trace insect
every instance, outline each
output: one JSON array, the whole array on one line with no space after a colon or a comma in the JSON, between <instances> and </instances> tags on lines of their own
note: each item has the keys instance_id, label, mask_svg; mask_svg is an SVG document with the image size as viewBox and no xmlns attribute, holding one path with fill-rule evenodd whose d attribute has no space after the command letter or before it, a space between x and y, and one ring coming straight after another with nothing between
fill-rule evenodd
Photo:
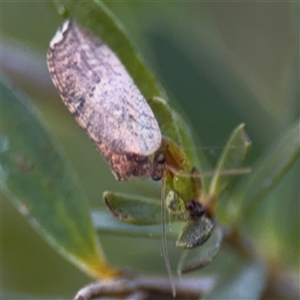
<instances>
[{"instance_id":1,"label":"insect","mask_svg":"<svg viewBox=\"0 0 300 300\"><path fill-rule=\"evenodd\" d=\"M53 81L63 101L78 123L86 132L109 165L117 180L126 180L132 177L150 177L155 180L162 180L162 200L166 201L169 212L181 220L188 222L188 229L180 235L185 237L176 245L187 248L196 247L204 243L209 237L213 229L213 223L207 215L205 207L199 202L201 191L201 183L198 172L178 143L171 138L162 134L158 123L148 103L136 86L125 68L113 51L98 38L72 20L66 20L52 39L47 56L49 70ZM164 102L155 98L151 100L153 105L159 105L163 110L166 106ZM167 255L165 240L164 241L164 255L170 277L172 277ZM165 190L170 191L165 196ZM164 219L164 208L162 214Z\"/></svg>"},{"instance_id":2,"label":"insect","mask_svg":"<svg viewBox=\"0 0 300 300\"><path fill-rule=\"evenodd\" d=\"M153 154L161 145L161 133L154 115L146 101L117 57L108 47L86 30L78 26L74 21L67 20L51 41L48 53L48 65L54 83L66 106L73 115L81 127L85 129L89 136L105 158L114 174L118 180L125 180L132 176L150 176L153 169L147 155Z\"/></svg>"}]
</instances>

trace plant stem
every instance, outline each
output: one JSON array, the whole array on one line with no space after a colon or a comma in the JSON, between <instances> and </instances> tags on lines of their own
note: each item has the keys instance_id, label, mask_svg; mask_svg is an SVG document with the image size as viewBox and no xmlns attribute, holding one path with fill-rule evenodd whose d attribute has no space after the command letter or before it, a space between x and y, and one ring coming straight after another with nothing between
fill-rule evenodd
<instances>
[{"instance_id":1,"label":"plant stem","mask_svg":"<svg viewBox=\"0 0 300 300\"><path fill-rule=\"evenodd\" d=\"M132 276L132 274L128 273L129 274L114 280L105 280L91 284L79 290L73 300L88 300L106 296L120 297L124 299L173 299L172 291L169 279L167 278L156 276L150 276L136 275ZM212 288L216 280L212 277L206 277L202 278L180 278L175 279L176 289L177 294L176 299L199 299L204 293L208 293Z\"/></svg>"}]
</instances>

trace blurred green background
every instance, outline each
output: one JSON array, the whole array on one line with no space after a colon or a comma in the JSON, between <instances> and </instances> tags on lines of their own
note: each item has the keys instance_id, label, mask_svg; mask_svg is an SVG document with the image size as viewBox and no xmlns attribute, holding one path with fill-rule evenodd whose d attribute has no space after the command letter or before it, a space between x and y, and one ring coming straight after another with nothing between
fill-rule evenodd
<instances>
[{"instance_id":1,"label":"blurred green background","mask_svg":"<svg viewBox=\"0 0 300 300\"><path fill-rule=\"evenodd\" d=\"M196 144L203 148L213 167L231 130L240 122L245 122L254 144L247 165L251 165L264 150L299 117L299 3L276 2L201 2L197 3L171 2L116 2L104 1L123 23L147 65L161 82L171 101L171 105L188 119L194 131ZM77 172L87 192L92 208L103 207L102 194L104 189L144 195L158 196L160 190L154 195L151 181L122 183L116 182L108 167L87 137L64 107L51 82L46 65L46 53L49 42L61 21L52 3L48 1L30 2L1 2L2 69L14 80L15 84L27 93L41 112L47 124L61 144ZM2 205L2 282L4 291L47 297L58 295L68 297L91 280L59 256L26 222L10 203L3 198ZM249 216L246 228L255 238L265 256L276 257L280 248L283 261L289 266L299 265L299 159L275 191ZM121 267L132 267L140 270L166 272L161 253L161 241L153 238L134 239L126 237L103 235L101 239L102 245L112 263ZM176 265L180 250L171 250L172 263ZM217 263L213 262L206 272L218 268Z\"/></svg>"}]
</instances>

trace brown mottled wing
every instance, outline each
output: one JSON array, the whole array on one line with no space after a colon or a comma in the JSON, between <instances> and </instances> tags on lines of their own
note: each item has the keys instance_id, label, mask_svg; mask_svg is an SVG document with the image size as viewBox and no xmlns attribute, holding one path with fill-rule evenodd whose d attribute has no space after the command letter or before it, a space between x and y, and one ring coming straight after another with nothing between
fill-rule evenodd
<instances>
[{"instance_id":1,"label":"brown mottled wing","mask_svg":"<svg viewBox=\"0 0 300 300\"><path fill-rule=\"evenodd\" d=\"M97 145L101 145L115 153L126 153L146 156L156 151L161 143L161 134L156 120L149 106L118 58L100 39L94 36L88 31L80 27L73 21L66 21L57 32L50 44L50 48L47 55L49 68L53 81L70 112L74 115L77 121L87 132L91 138Z\"/></svg>"}]
</instances>

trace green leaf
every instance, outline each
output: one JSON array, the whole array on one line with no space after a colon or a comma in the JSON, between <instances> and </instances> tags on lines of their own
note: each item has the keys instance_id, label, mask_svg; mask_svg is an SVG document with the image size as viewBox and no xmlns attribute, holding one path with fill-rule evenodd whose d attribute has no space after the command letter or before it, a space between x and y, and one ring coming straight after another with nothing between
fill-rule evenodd
<instances>
[{"instance_id":1,"label":"green leaf","mask_svg":"<svg viewBox=\"0 0 300 300\"><path fill-rule=\"evenodd\" d=\"M6 83L1 83L1 105L2 111L0 148L1 156L1 188L6 197L11 200L20 212L47 241L60 253L87 273L96 277L109 278L116 276L117 271L108 266L91 222L86 196L74 171L43 123L37 112L27 99Z\"/></svg>"},{"instance_id":2,"label":"green leaf","mask_svg":"<svg viewBox=\"0 0 300 300\"><path fill-rule=\"evenodd\" d=\"M53 3L57 6L58 12L66 17L70 17L76 20L85 27L90 29L94 34L99 36L118 56L124 65L146 99L152 99L155 95L166 99L166 96L152 74L145 66L137 52L132 45L133 43L131 42L125 29L117 18L100 0L83 1L73 0L69 1L59 0L53 0Z\"/></svg>"},{"instance_id":3,"label":"green leaf","mask_svg":"<svg viewBox=\"0 0 300 300\"><path fill-rule=\"evenodd\" d=\"M155 96L154 98L149 100L149 104L155 115L159 123L160 128L163 135L168 137L174 141L178 145L183 149L186 155L189 159L192 165L197 167L197 168L200 173L206 169L208 165L207 160L203 153L199 151L201 160L199 161L190 127L189 127L185 121L178 113L171 109L168 103L164 100Z\"/></svg>"},{"instance_id":4,"label":"green leaf","mask_svg":"<svg viewBox=\"0 0 300 300\"><path fill-rule=\"evenodd\" d=\"M139 237L152 237L161 239L162 232L161 225L156 225L138 226L124 223L115 219L113 216L106 211L98 210L93 210L91 214L94 226L98 231L100 233L106 233L120 235L125 235ZM167 231L166 238L176 238L178 234L176 230Z\"/></svg>"},{"instance_id":5,"label":"green leaf","mask_svg":"<svg viewBox=\"0 0 300 300\"><path fill-rule=\"evenodd\" d=\"M168 137L174 141L178 145L182 147L182 141L178 126L178 122L175 118L174 111L173 111L165 100L157 97L153 97L155 98L149 100L149 104L155 115L159 123L160 131L161 129L162 134Z\"/></svg>"},{"instance_id":6,"label":"green leaf","mask_svg":"<svg viewBox=\"0 0 300 300\"><path fill-rule=\"evenodd\" d=\"M203 216L203 217L198 220L188 221L184 227L176 242L176 246L178 247L182 247L187 249L191 249L203 245L210 237L213 231L213 224L211 220L210 219Z\"/></svg>"},{"instance_id":7,"label":"green leaf","mask_svg":"<svg viewBox=\"0 0 300 300\"><path fill-rule=\"evenodd\" d=\"M201 269L210 263L215 257L218 253L220 249L222 242L223 235L222 230L219 226L215 226L215 227L210 237L206 243L200 247L193 249L185 250L181 257L176 271L180 274L182 274Z\"/></svg>"},{"instance_id":8,"label":"green leaf","mask_svg":"<svg viewBox=\"0 0 300 300\"><path fill-rule=\"evenodd\" d=\"M251 210L256 206L258 202L262 200L278 183L299 155L300 153L300 141L299 137L300 131L300 121L298 121L285 132L273 143L263 156L255 165L250 175L240 183L238 191L233 196L233 200L238 206L236 217L240 218L244 215L249 215Z\"/></svg>"},{"instance_id":9,"label":"green leaf","mask_svg":"<svg viewBox=\"0 0 300 300\"><path fill-rule=\"evenodd\" d=\"M200 142L192 135L192 131L190 127L184 119L177 113L173 111L173 116L175 119L178 127L182 142L183 149L186 155L189 159L192 164L196 167L201 176L201 174L208 170L211 170L211 166L200 145ZM202 188L205 195L208 190L208 186L211 178L208 176L202 176L200 177ZM198 147L196 147L195 141L196 139Z\"/></svg>"},{"instance_id":10,"label":"green leaf","mask_svg":"<svg viewBox=\"0 0 300 300\"><path fill-rule=\"evenodd\" d=\"M224 148L220 157L215 171L216 173L213 177L211 182L210 189L210 195L215 198L218 198L228 185L233 178L232 174L228 175L222 175L222 173L239 168L247 154L251 145L251 141L248 136L245 124L240 124L232 133L227 143Z\"/></svg>"},{"instance_id":11,"label":"green leaf","mask_svg":"<svg viewBox=\"0 0 300 300\"><path fill-rule=\"evenodd\" d=\"M266 284L266 278L267 274L265 266L263 262L258 260L254 260L245 262L239 266L236 270L231 269L226 272L226 275L222 276L219 281L215 286L212 292L208 295L202 299L206 300L211 299L252 299L250 300L260 299Z\"/></svg>"},{"instance_id":12,"label":"green leaf","mask_svg":"<svg viewBox=\"0 0 300 300\"><path fill-rule=\"evenodd\" d=\"M129 224L142 225L161 224L161 202L157 199L148 198L141 196L134 196L130 195L111 192L104 192L103 196L105 203L114 217L121 221Z\"/></svg>"}]
</instances>

